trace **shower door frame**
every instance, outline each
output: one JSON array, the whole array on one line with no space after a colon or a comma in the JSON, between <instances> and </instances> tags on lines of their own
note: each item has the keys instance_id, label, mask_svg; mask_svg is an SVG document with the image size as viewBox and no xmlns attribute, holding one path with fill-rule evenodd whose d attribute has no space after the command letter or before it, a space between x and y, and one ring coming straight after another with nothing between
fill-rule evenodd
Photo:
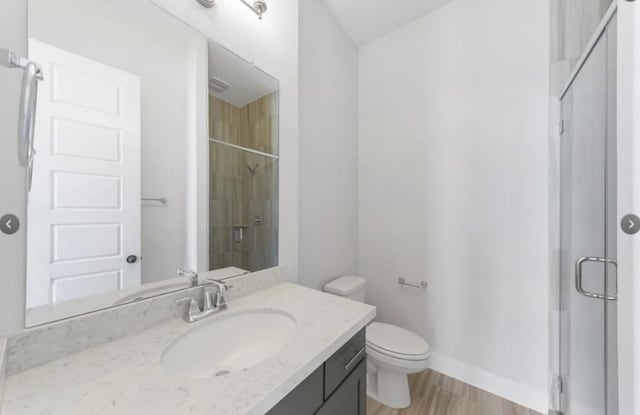
<instances>
[{"instance_id":1,"label":"shower door frame","mask_svg":"<svg viewBox=\"0 0 640 415\"><path fill-rule=\"evenodd\" d=\"M629 213L640 213L640 144L640 87L640 2L620 1L617 6L618 10L617 142L618 168L617 181L618 219ZM618 261L618 369L620 414L640 415L640 281L638 274L640 267L640 234L628 235L618 230L617 237Z\"/></svg>"}]
</instances>

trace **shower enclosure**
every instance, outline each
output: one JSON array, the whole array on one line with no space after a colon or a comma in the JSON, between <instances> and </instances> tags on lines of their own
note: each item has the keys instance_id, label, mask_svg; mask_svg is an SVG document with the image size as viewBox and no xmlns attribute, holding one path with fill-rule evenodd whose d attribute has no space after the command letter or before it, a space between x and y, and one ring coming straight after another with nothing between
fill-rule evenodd
<instances>
[{"instance_id":1,"label":"shower enclosure","mask_svg":"<svg viewBox=\"0 0 640 415\"><path fill-rule=\"evenodd\" d=\"M560 244L558 294L559 324L558 364L555 388L557 412L567 415L618 415L617 354L617 276L616 272L617 196L616 119L617 17L615 12L561 99L563 127L560 144Z\"/></svg>"},{"instance_id":2,"label":"shower enclosure","mask_svg":"<svg viewBox=\"0 0 640 415\"><path fill-rule=\"evenodd\" d=\"M274 92L255 98L258 93L241 105L210 95L209 100L209 123L210 129L209 150L209 269L219 269L233 266L249 271L257 271L278 265L278 121L278 93Z\"/></svg>"}]
</instances>

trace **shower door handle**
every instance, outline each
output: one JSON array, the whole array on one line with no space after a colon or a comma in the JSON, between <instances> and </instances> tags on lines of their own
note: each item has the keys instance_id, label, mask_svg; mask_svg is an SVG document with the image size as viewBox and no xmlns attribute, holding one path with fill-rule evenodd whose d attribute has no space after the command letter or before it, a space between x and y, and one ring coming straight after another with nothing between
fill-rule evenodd
<instances>
[{"instance_id":1,"label":"shower door handle","mask_svg":"<svg viewBox=\"0 0 640 415\"><path fill-rule=\"evenodd\" d=\"M581 257L576 261L575 268L575 282L576 290L582 295L594 299L616 301L617 299L617 283L616 286L616 295L609 295L591 292L584 289L582 285L583 281L582 268L584 263L589 262L595 262L605 264L612 264L617 268L617 263L615 259L596 257Z\"/></svg>"}]
</instances>

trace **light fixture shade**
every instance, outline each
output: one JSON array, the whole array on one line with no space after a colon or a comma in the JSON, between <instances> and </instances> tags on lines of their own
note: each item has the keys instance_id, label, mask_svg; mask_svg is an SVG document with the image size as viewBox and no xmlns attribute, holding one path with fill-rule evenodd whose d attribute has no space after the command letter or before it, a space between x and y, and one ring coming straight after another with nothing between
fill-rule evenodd
<instances>
[{"instance_id":1,"label":"light fixture shade","mask_svg":"<svg viewBox=\"0 0 640 415\"><path fill-rule=\"evenodd\" d=\"M200 4L204 7L208 8L212 8L215 4L215 0L197 0L199 4Z\"/></svg>"},{"instance_id":2,"label":"light fixture shade","mask_svg":"<svg viewBox=\"0 0 640 415\"><path fill-rule=\"evenodd\" d=\"M257 15L261 20L263 15L267 10L268 8L266 0L254 0L253 4L249 4L247 0L239 0L250 9ZM206 8L210 8L214 7L216 0L196 0L199 4Z\"/></svg>"}]
</instances>

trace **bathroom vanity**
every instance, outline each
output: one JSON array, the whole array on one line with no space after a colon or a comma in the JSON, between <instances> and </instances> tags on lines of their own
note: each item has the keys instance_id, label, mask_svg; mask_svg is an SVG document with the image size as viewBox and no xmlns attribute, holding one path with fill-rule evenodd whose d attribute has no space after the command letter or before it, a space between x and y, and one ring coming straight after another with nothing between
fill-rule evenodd
<instances>
[{"instance_id":1,"label":"bathroom vanity","mask_svg":"<svg viewBox=\"0 0 640 415\"><path fill-rule=\"evenodd\" d=\"M366 411L366 378L365 329L363 329L306 379L292 392L270 411L267 415L309 415L313 414L326 415L364 415Z\"/></svg>"},{"instance_id":2,"label":"bathroom vanity","mask_svg":"<svg viewBox=\"0 0 640 415\"><path fill-rule=\"evenodd\" d=\"M74 336L90 337L111 329L113 325L124 324L144 317L140 315L121 316L115 321L102 316L103 325L86 327L77 319L66 320L47 327L28 330L8 339L7 373L2 415L33 415L45 413L52 415L105 415L147 413L158 415L196 414L207 415L275 415L304 414L359 415L365 414L366 386L365 327L375 316L375 307L281 281L229 300L227 310L196 323L185 323L180 315L137 332L60 357L55 355L47 362L33 360L57 350L73 350ZM233 281L234 290L247 290L242 281L253 277L249 274ZM172 365L166 361L171 354L184 364ZM186 346L185 352L174 353L177 347ZM152 314L154 306L149 304L144 308ZM213 339L202 346L201 337ZM231 356L243 356L235 361Z\"/></svg>"}]
</instances>

